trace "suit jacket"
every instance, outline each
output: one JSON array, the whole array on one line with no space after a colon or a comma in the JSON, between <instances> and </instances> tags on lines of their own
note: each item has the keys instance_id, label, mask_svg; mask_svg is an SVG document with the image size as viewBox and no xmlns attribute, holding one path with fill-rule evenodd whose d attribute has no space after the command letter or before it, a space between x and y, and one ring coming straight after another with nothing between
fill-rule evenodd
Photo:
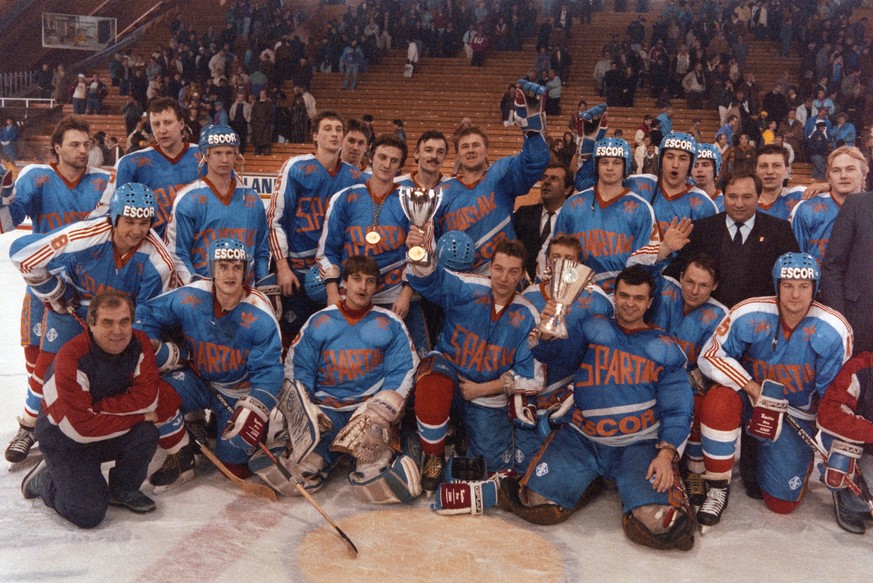
<instances>
[{"instance_id":1,"label":"suit jacket","mask_svg":"<svg viewBox=\"0 0 873 583\"><path fill-rule=\"evenodd\" d=\"M516 234L518 238L524 245L528 256L525 268L532 281L536 274L536 259L541 247L540 235L541 233L541 223L543 204L538 204L522 206L515 211L513 221Z\"/></svg>"},{"instance_id":2,"label":"suit jacket","mask_svg":"<svg viewBox=\"0 0 873 583\"><path fill-rule=\"evenodd\" d=\"M821 299L825 304L842 313L852 326L855 335L854 350L858 352L873 350L873 229L873 192L866 192L847 197L839 211L830 236L822 263Z\"/></svg>"},{"instance_id":3,"label":"suit jacket","mask_svg":"<svg viewBox=\"0 0 873 583\"><path fill-rule=\"evenodd\" d=\"M745 249L748 245L749 258L745 271L747 275L744 285L731 275L721 270L719 284L712 297L730 308L739 302L752 297L774 295L774 286L772 276L772 269L778 257L787 252L799 251L799 247L788 222L757 211L754 225L744 244ZM694 221L694 228L690 236L690 241L679 253L677 257L665 271L665 274L678 278L690 257L700 253L705 253L713 257L721 265L722 245L724 238L728 233L725 211L715 215Z\"/></svg>"}]
</instances>

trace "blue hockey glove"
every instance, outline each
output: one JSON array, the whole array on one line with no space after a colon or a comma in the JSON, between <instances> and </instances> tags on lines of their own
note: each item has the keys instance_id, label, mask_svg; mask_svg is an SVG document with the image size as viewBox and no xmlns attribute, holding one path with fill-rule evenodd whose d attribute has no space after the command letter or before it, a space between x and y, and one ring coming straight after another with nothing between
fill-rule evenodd
<instances>
[{"instance_id":1,"label":"blue hockey glove","mask_svg":"<svg viewBox=\"0 0 873 583\"><path fill-rule=\"evenodd\" d=\"M545 115L542 110L545 87L524 79L519 79L516 83L517 87L514 108L514 121L524 132L541 133L545 132Z\"/></svg>"}]
</instances>

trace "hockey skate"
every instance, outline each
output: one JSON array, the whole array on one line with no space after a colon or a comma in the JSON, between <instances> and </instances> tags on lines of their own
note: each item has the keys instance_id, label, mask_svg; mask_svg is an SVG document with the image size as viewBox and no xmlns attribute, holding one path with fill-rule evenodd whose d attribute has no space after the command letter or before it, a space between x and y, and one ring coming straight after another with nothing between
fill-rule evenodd
<instances>
[{"instance_id":1,"label":"hockey skate","mask_svg":"<svg viewBox=\"0 0 873 583\"><path fill-rule=\"evenodd\" d=\"M167 455L162 466L149 477L149 481L154 487L154 492L159 493L173 488L193 479L194 475L195 453L199 451L197 444L192 441L175 453Z\"/></svg>"},{"instance_id":2,"label":"hockey skate","mask_svg":"<svg viewBox=\"0 0 873 583\"><path fill-rule=\"evenodd\" d=\"M859 511L855 508L856 504L852 504L854 495L845 489L832 492L834 504L834 510L837 523L842 529L855 534L864 534L866 530L864 523L865 513ZM859 503L857 507L862 507Z\"/></svg>"},{"instance_id":3,"label":"hockey skate","mask_svg":"<svg viewBox=\"0 0 873 583\"><path fill-rule=\"evenodd\" d=\"M701 474L692 472L688 472L684 480L685 487L690 504L696 508L699 508L706 501L706 485Z\"/></svg>"},{"instance_id":4,"label":"hockey skate","mask_svg":"<svg viewBox=\"0 0 873 583\"><path fill-rule=\"evenodd\" d=\"M728 506L729 494L730 490L729 483L725 480L706 480L707 490L706 499L701 506L697 514L698 523L702 526L713 526L719 523L721 516Z\"/></svg>"},{"instance_id":5,"label":"hockey skate","mask_svg":"<svg viewBox=\"0 0 873 583\"><path fill-rule=\"evenodd\" d=\"M434 493L442 480L446 462L444 456L427 454L424 457L421 473L421 484L422 490L430 493Z\"/></svg>"},{"instance_id":6,"label":"hockey skate","mask_svg":"<svg viewBox=\"0 0 873 583\"><path fill-rule=\"evenodd\" d=\"M10 442L5 451L5 459L11 463L20 463L26 459L35 442L34 429L21 425L17 433Z\"/></svg>"}]
</instances>

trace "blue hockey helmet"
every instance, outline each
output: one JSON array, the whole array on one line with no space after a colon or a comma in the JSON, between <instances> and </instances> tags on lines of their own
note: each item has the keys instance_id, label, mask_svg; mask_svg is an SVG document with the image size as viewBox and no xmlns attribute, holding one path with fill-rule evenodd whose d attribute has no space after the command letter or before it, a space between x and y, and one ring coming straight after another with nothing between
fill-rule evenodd
<instances>
[{"instance_id":1,"label":"blue hockey helmet","mask_svg":"<svg viewBox=\"0 0 873 583\"><path fill-rule=\"evenodd\" d=\"M821 276L821 272L817 262L812 256L806 253L798 252L789 252L779 257L774 265L772 273L776 294L778 295L779 291L779 282L783 279L789 279L810 280L814 282L814 290L813 295L817 294Z\"/></svg>"},{"instance_id":2,"label":"blue hockey helmet","mask_svg":"<svg viewBox=\"0 0 873 583\"><path fill-rule=\"evenodd\" d=\"M138 183L126 183L116 189L110 200L109 207L109 214L113 225L117 224L119 217L140 218L147 218L154 222L157 210L157 202L153 192L148 186Z\"/></svg>"},{"instance_id":3,"label":"blue hockey helmet","mask_svg":"<svg viewBox=\"0 0 873 583\"><path fill-rule=\"evenodd\" d=\"M198 145L202 156L206 156L207 150L213 147L224 146L229 146L240 149L240 140L239 136L231 127L221 124L206 126L201 132Z\"/></svg>"},{"instance_id":4,"label":"blue hockey helmet","mask_svg":"<svg viewBox=\"0 0 873 583\"><path fill-rule=\"evenodd\" d=\"M714 175L717 179L721 171L722 163L722 156L718 149L714 145L706 143L698 143L697 145L696 160L712 160L714 167Z\"/></svg>"},{"instance_id":5,"label":"blue hockey helmet","mask_svg":"<svg viewBox=\"0 0 873 583\"><path fill-rule=\"evenodd\" d=\"M632 162L632 154L629 145L623 138L605 138L596 142L593 154L595 169L600 158L613 157L624 159L624 178L631 174Z\"/></svg>"},{"instance_id":6,"label":"blue hockey helmet","mask_svg":"<svg viewBox=\"0 0 873 583\"><path fill-rule=\"evenodd\" d=\"M447 232L440 237L436 247L436 257L439 263L446 268L453 271L464 272L468 271L472 268L475 254L475 246L473 240L469 235L462 231L453 230Z\"/></svg>"},{"instance_id":7,"label":"blue hockey helmet","mask_svg":"<svg viewBox=\"0 0 873 583\"><path fill-rule=\"evenodd\" d=\"M314 265L305 274L303 286L305 292L309 299L315 302L322 304L327 301L327 296L326 285L318 265Z\"/></svg>"},{"instance_id":8,"label":"blue hockey helmet","mask_svg":"<svg viewBox=\"0 0 873 583\"><path fill-rule=\"evenodd\" d=\"M231 238L221 238L212 241L209 246L207 253L210 271L210 275L215 276L214 263L218 261L239 261L243 263L244 267L244 276L248 273L248 269L252 258L249 255L244 244L239 240Z\"/></svg>"},{"instance_id":9,"label":"blue hockey helmet","mask_svg":"<svg viewBox=\"0 0 873 583\"><path fill-rule=\"evenodd\" d=\"M691 163L689 167L689 176L691 170L694 166L696 159L698 146L694 137L687 133L683 132L670 132L663 137L659 148L659 168L661 165L665 151L669 149L681 150L689 153L691 157Z\"/></svg>"}]
</instances>

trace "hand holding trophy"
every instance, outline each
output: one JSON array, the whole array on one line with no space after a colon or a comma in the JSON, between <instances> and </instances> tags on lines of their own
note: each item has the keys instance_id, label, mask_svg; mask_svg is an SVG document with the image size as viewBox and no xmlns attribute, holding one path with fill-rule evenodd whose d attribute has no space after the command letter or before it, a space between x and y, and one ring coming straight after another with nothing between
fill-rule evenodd
<instances>
[{"instance_id":1,"label":"hand holding trophy","mask_svg":"<svg viewBox=\"0 0 873 583\"><path fill-rule=\"evenodd\" d=\"M548 283L550 297L557 303L556 314L544 317L537 326L538 331L556 338L568 338L568 332L564 321L568 306L573 304L584 288L588 286L593 279L595 274L589 267L568 259L558 258L552 264L550 269L551 277Z\"/></svg>"},{"instance_id":2,"label":"hand holding trophy","mask_svg":"<svg viewBox=\"0 0 873 583\"><path fill-rule=\"evenodd\" d=\"M443 194L442 189L438 191L421 189L404 186L398 189L401 208L411 224L423 230L425 226L433 218L441 203ZM418 244L407 250L407 263L419 265L426 265L430 263L431 259L427 250Z\"/></svg>"}]
</instances>

